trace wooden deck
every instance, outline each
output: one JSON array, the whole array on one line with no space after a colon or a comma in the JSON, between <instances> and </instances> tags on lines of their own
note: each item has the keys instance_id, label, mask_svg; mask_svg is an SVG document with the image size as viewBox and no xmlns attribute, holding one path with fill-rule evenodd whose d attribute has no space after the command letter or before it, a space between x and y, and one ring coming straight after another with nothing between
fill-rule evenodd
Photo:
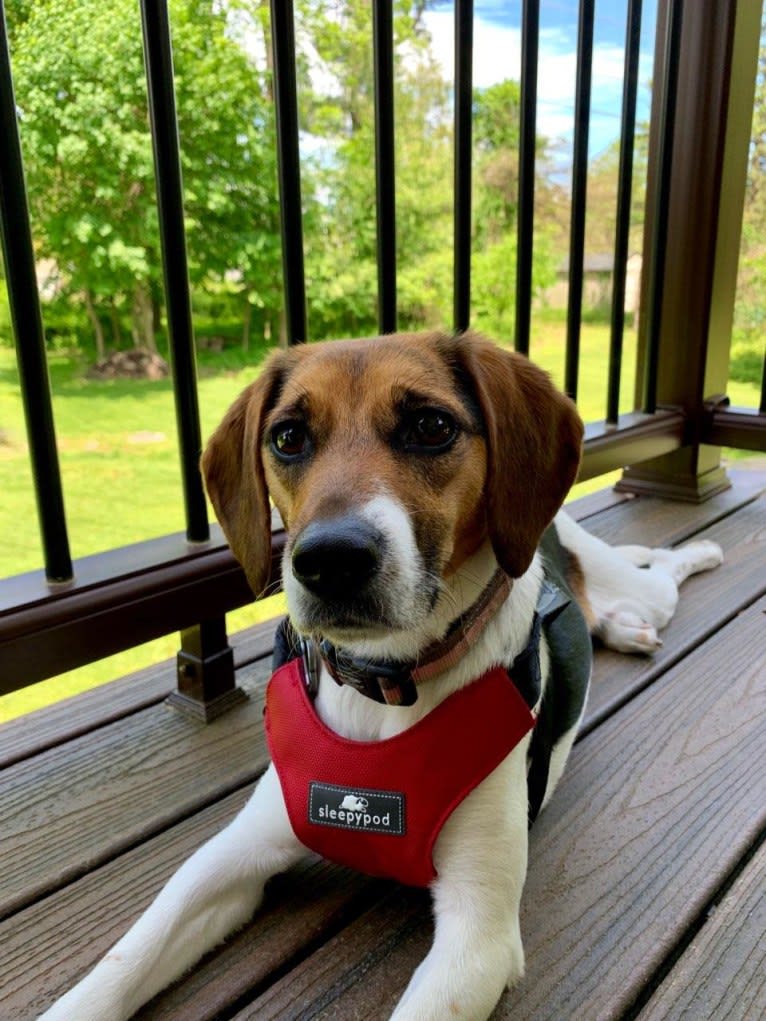
<instances>
[{"instance_id":1,"label":"wooden deck","mask_svg":"<svg viewBox=\"0 0 766 1021\"><path fill-rule=\"evenodd\" d=\"M527 959L527 979L504 998L493 1017L590 1021L615 1018L751 1021L766 1016L766 498L766 471L733 470L734 488L699 507L600 494L574 505L575 514L604 539L670 545L696 535L720 542L727 558L720 570L689 580L661 651L651 659L599 652L586 723L559 791L533 830L522 923ZM265 627L240 637L236 644L240 680L251 700L208 727L189 720L162 705L174 681L169 667L155 668L0 728L0 1019L31 1020L91 965L127 927L176 867L243 804L266 761L261 715L272 629ZM385 1018L430 941L428 896L315 861L273 883L257 920L141 1012L140 1018L178 1021Z\"/></svg>"}]
</instances>

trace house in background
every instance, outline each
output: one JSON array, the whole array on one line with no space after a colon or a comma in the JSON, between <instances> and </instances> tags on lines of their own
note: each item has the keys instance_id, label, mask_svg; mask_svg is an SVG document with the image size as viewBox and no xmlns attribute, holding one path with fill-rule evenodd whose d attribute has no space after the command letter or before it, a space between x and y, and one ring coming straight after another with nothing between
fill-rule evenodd
<instances>
[{"instance_id":1,"label":"house in background","mask_svg":"<svg viewBox=\"0 0 766 1021\"><path fill-rule=\"evenodd\" d=\"M584 281L583 304L585 309L599 309L608 310L610 306L613 282L614 258L612 253L586 254L584 261ZM642 260L641 254L637 252L627 257L624 310L626 315L632 316L634 323L639 304ZM542 294L542 305L551 308L566 308L568 303L569 281L569 259L565 258L557 269L557 281Z\"/></svg>"}]
</instances>

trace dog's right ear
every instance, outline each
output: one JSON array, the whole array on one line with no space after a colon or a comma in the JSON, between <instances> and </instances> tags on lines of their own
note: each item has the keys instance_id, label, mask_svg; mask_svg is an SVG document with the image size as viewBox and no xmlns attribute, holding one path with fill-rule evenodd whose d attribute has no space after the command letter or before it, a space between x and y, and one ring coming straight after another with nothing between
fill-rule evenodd
<instances>
[{"instance_id":1,"label":"dog's right ear","mask_svg":"<svg viewBox=\"0 0 766 1021\"><path fill-rule=\"evenodd\" d=\"M208 443L201 460L201 468L208 494L233 553L244 569L249 583L255 594L260 596L268 583L271 566L271 511L261 452L264 417L276 399L284 372L282 352L277 352L267 363L258 379L248 386L229 409Z\"/></svg>"}]
</instances>

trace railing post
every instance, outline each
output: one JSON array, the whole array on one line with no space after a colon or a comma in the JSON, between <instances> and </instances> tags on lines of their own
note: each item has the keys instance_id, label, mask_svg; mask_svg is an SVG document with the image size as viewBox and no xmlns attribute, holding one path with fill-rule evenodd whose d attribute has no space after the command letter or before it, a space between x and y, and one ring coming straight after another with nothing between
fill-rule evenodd
<instances>
[{"instance_id":1,"label":"railing post","mask_svg":"<svg viewBox=\"0 0 766 1021\"><path fill-rule=\"evenodd\" d=\"M169 704L205 722L210 722L231 707L243 701L245 697L244 692L233 685L234 669L233 651L227 643L225 617L219 617L181 631L182 648L177 655L178 689L168 697Z\"/></svg>"},{"instance_id":2,"label":"railing post","mask_svg":"<svg viewBox=\"0 0 766 1021\"><path fill-rule=\"evenodd\" d=\"M208 542L210 536L205 499L198 465L201 445L194 342L189 289L183 205L183 191L173 73L172 50L167 0L141 0L145 63L156 180L170 352L173 371L187 526L187 539L191 542ZM168 703L200 719L209 720L247 697L235 684L233 654L226 637L225 616L203 622L182 632L182 647L178 655L178 690L169 696Z\"/></svg>"},{"instance_id":3,"label":"railing post","mask_svg":"<svg viewBox=\"0 0 766 1021\"><path fill-rule=\"evenodd\" d=\"M664 68L669 35L663 35L662 26L672 24L672 15L681 16L675 116L671 118L669 185L666 221L657 223L662 187L658 157L662 149L660 127L663 97L657 89L652 103L647 201L647 226L644 251L639 342L638 404L680 408L687 418L685 447L626 470L617 489L701 501L730 486L720 462L720 447L702 445L706 397L726 392L732 319L756 63L760 31L761 0L719 0L711 4L685 0L659 0L656 68ZM651 331L657 331L656 388L645 389L646 374L653 375ZM664 268L657 275L658 231L664 236ZM651 315L652 288L662 287L656 317Z\"/></svg>"},{"instance_id":4,"label":"railing post","mask_svg":"<svg viewBox=\"0 0 766 1021\"><path fill-rule=\"evenodd\" d=\"M473 99L473 29L474 7L473 0L457 0L455 7L455 59L454 178L453 325L456 332L467 331L470 321L471 283L472 199L472 121Z\"/></svg>"},{"instance_id":5,"label":"railing post","mask_svg":"<svg viewBox=\"0 0 766 1021\"><path fill-rule=\"evenodd\" d=\"M6 273L9 305L15 338L18 365L45 563L46 576L49 583L70 583L73 575L55 431L43 325L35 269L35 254L31 231L21 147L17 125L17 108L14 95L5 11L0 1L0 236Z\"/></svg>"}]
</instances>

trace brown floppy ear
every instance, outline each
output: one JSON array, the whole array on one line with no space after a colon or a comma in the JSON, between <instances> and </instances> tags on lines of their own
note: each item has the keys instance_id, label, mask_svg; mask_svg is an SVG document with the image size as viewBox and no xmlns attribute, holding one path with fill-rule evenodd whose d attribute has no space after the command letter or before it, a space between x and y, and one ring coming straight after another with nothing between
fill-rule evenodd
<instances>
[{"instance_id":1,"label":"brown floppy ear","mask_svg":"<svg viewBox=\"0 0 766 1021\"><path fill-rule=\"evenodd\" d=\"M484 419L488 451L487 518L490 538L499 564L512 577L519 577L530 565L541 536L554 517L576 477L581 457L583 425L574 403L555 388L548 374L520 355L503 350L477 334L467 333L456 339L456 353L459 365L468 376Z\"/></svg>"},{"instance_id":2,"label":"brown floppy ear","mask_svg":"<svg viewBox=\"0 0 766 1021\"><path fill-rule=\"evenodd\" d=\"M258 379L247 387L229 409L208 443L201 460L201 467L208 494L233 553L244 569L250 585L256 595L262 594L268 582L271 564L271 513L261 454L262 424L267 410L273 405L283 375L282 356L278 352L267 364Z\"/></svg>"}]
</instances>

